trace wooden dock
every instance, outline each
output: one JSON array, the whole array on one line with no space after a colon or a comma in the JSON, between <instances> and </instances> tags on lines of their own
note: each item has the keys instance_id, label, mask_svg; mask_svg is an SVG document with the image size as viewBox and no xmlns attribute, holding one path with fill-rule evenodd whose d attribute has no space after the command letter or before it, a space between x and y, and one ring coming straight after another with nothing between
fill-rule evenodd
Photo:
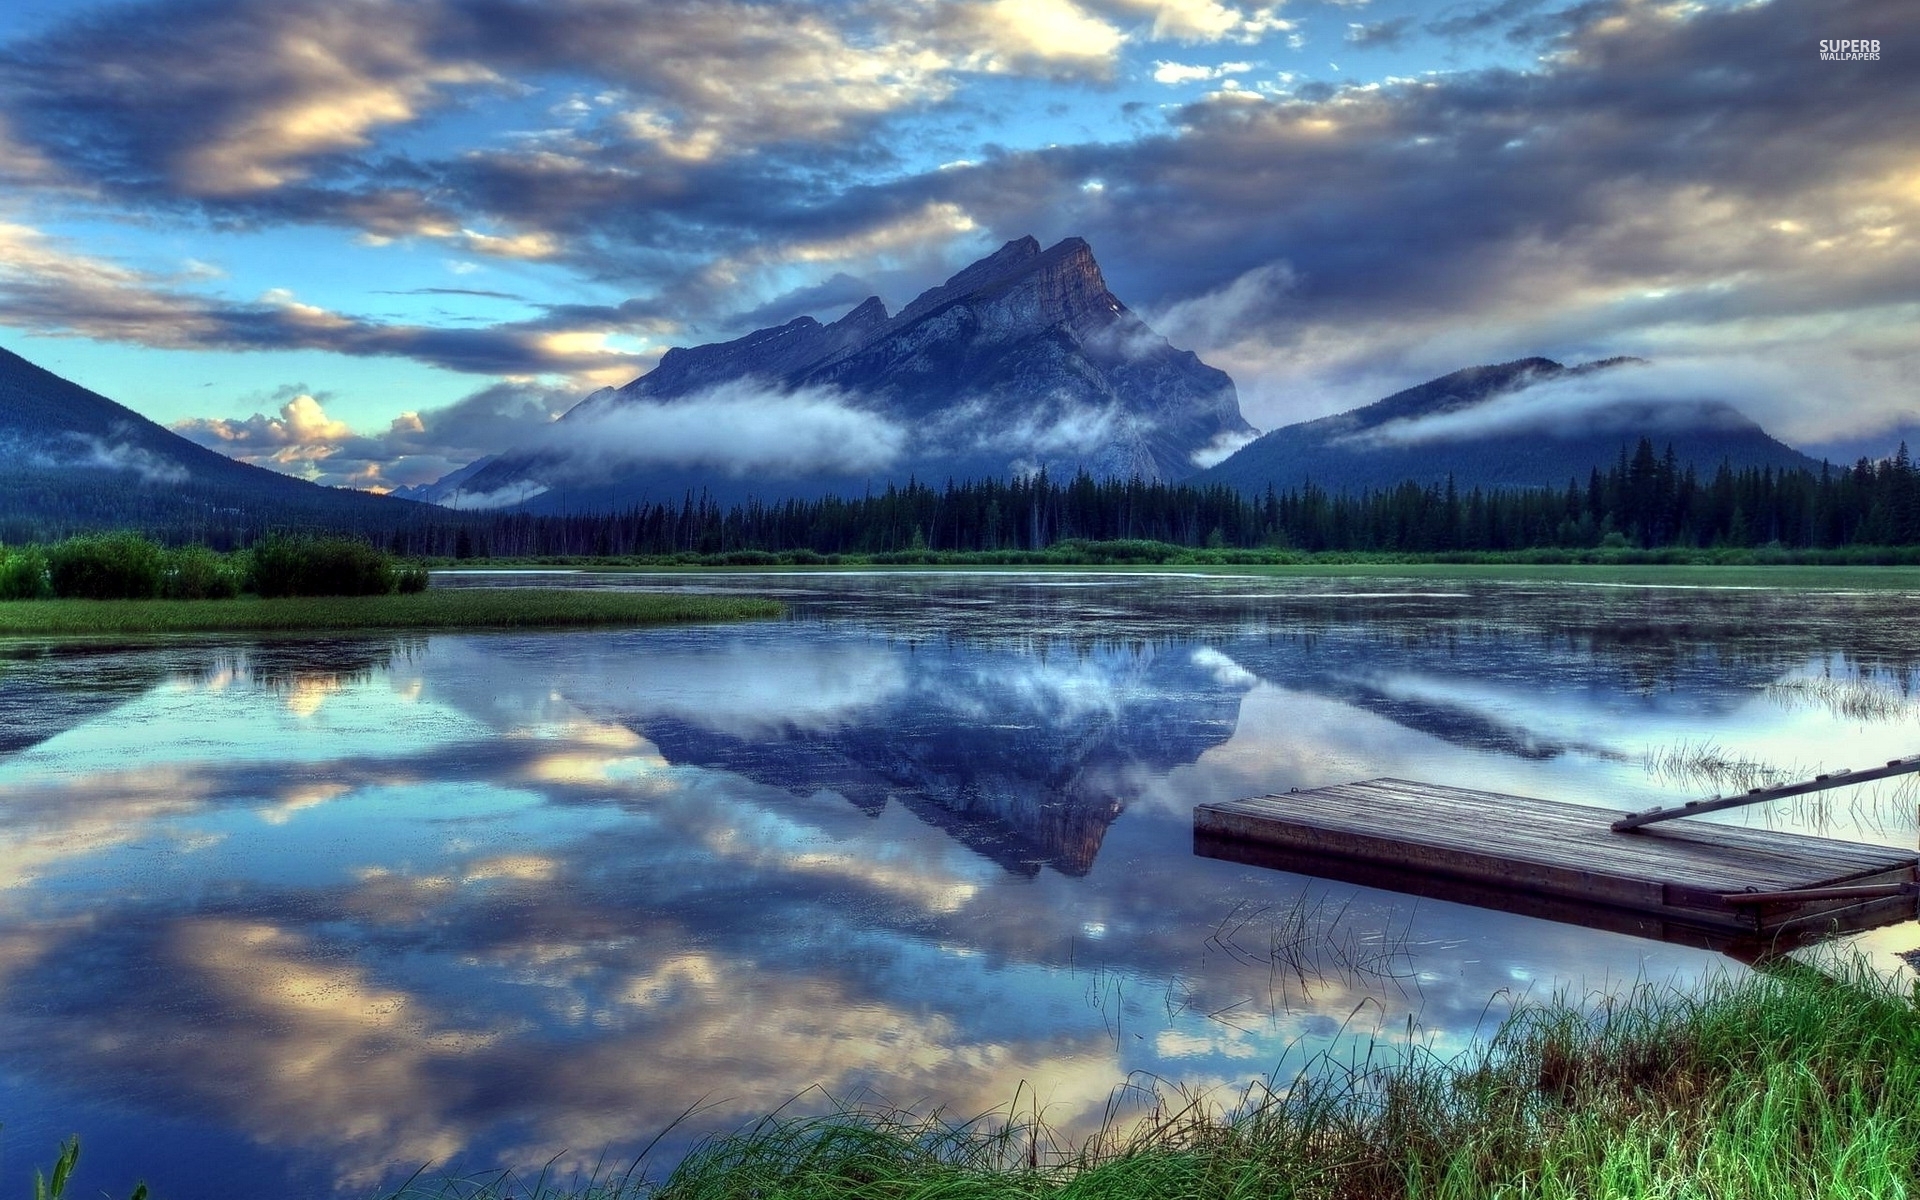
<instances>
[{"instance_id":1,"label":"wooden dock","mask_svg":"<svg viewBox=\"0 0 1920 1200\"><path fill-rule=\"evenodd\" d=\"M1624 834L1609 828L1619 811L1396 779L1376 780L1204 805L1195 810L1195 852L1218 857L1675 940L1768 939L1816 930L1864 928L1913 918L1920 881L1915 852L1679 818Z\"/></svg>"}]
</instances>

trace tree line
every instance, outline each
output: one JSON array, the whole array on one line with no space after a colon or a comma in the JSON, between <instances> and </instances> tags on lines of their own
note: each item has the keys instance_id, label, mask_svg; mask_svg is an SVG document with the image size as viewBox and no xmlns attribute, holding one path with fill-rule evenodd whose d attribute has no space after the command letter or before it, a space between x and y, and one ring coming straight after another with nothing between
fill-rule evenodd
<instances>
[{"instance_id":1,"label":"tree line","mask_svg":"<svg viewBox=\"0 0 1920 1200\"><path fill-rule=\"evenodd\" d=\"M1200 549L1407 553L1498 552L1544 549L1780 547L1793 550L1920 545L1920 475L1905 445L1891 458L1807 471L1722 466L1704 474L1644 437L1612 463L1560 488L1482 488L1410 481L1385 489L1343 493L1318 481L1251 495L1226 487L1046 475L932 484L914 480L863 495L724 504L701 492L598 514L462 513L418 506L402 524L382 523L362 512L332 513L194 504L189 515L112 494L97 499L119 507L55 519L0 504L0 543L50 542L84 529L137 529L172 545L200 544L222 551L249 547L270 535L302 537L345 535L407 557L710 556L776 554L791 562L842 555L1035 553L1070 543L1151 543Z\"/></svg>"},{"instance_id":2,"label":"tree line","mask_svg":"<svg viewBox=\"0 0 1920 1200\"><path fill-rule=\"evenodd\" d=\"M648 503L607 514L549 515L498 512L393 530L388 540L394 553L455 557L723 555L742 551L807 556L1043 550L1066 541L1157 542L1190 547L1416 553L1607 547L1659 548L1908 546L1920 544L1920 474L1904 444L1892 458L1814 472L1721 466L1707 477L1643 437L1633 451L1563 488L1470 488L1408 481L1389 489L1341 494L1317 483L1250 496L1223 485L1200 487L1076 476L1062 481L1041 473L1024 478L954 482L938 488L915 480L866 495L724 505L691 492L677 502Z\"/></svg>"}]
</instances>

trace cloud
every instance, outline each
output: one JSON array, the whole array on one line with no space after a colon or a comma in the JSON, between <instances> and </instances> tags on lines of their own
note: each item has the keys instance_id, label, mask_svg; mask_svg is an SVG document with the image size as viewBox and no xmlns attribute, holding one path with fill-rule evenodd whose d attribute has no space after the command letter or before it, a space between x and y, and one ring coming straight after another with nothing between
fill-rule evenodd
<instances>
[{"instance_id":1,"label":"cloud","mask_svg":"<svg viewBox=\"0 0 1920 1200\"><path fill-rule=\"evenodd\" d=\"M804 314L818 314L856 304L875 293L875 288L867 281L839 271L822 283L794 289L732 319L729 323L741 328L753 329L777 326Z\"/></svg>"},{"instance_id":2,"label":"cloud","mask_svg":"<svg viewBox=\"0 0 1920 1200\"><path fill-rule=\"evenodd\" d=\"M1418 28L1441 37L1519 37L1527 65L1203 98L1139 134L1024 150L976 141L936 152L949 169L910 170L921 118L966 104L972 77L997 71L1105 85L1131 53L1179 83L1222 69L1144 52L1154 42L1225 44L1282 30L1277 8L1201 0L1065 0L1011 10L983 0L926 0L917 6L509 0L364 0L351 30L318 0L194 0L126 7L16 43L0 66L10 139L39 173L136 209L251 227L315 220L618 280L638 293L620 305L555 306L533 320L460 331L391 326L273 296L242 303L206 297L196 282L76 257L24 268L15 242L0 246L0 319L27 329L183 347L289 347L406 356L459 370L613 381L645 364L599 335L776 318L774 296L812 303L807 281L840 275L888 293L1009 236L1081 234L1096 247L1119 294L1236 378L1250 417L1266 426L1349 406L1465 364L1534 355L1816 361L1836 374L1799 421L1812 433L1913 403L1912 280L1920 270L1920 198L1905 130L1920 124L1920 93L1889 63L1824 64L1795 50L1844 25L1920 42L1920 12L1882 0L1688 6L1632 0L1576 5L1535 20L1530 0L1449 11ZM460 103L517 103L512 130L445 152L417 134ZM1390 19L1359 25L1368 38L1413 34ZM224 65L257 41L257 62Z\"/></svg>"},{"instance_id":3,"label":"cloud","mask_svg":"<svg viewBox=\"0 0 1920 1200\"><path fill-rule=\"evenodd\" d=\"M1005 399L966 399L937 414L920 433L919 454L970 456L1015 457L1015 470L1022 474L1038 470L1042 459L1082 460L1096 453L1114 439L1132 431L1134 417L1112 404L1088 403L1064 392L1048 396L1037 396L1019 409L1019 419L1008 421Z\"/></svg>"},{"instance_id":4,"label":"cloud","mask_svg":"<svg viewBox=\"0 0 1920 1200\"><path fill-rule=\"evenodd\" d=\"M1121 14L1151 17L1150 37L1191 43L1229 41L1252 43L1271 32L1293 30L1294 23L1276 16L1279 4L1248 7L1221 3L1216 0L1110 0L1110 7Z\"/></svg>"},{"instance_id":5,"label":"cloud","mask_svg":"<svg viewBox=\"0 0 1920 1200\"><path fill-rule=\"evenodd\" d=\"M271 291L254 302L236 302L187 290L198 274L167 276L144 272L82 253L31 227L0 222L0 323L51 336L79 336L169 349L277 350L318 349L347 355L407 357L455 371L502 375L564 374L585 379L608 375L619 382L638 374L647 360L609 345L605 335L618 325L616 312L603 311L583 327L560 327L550 319L453 329L379 322L337 313L305 303L286 291Z\"/></svg>"},{"instance_id":6,"label":"cloud","mask_svg":"<svg viewBox=\"0 0 1920 1200\"><path fill-rule=\"evenodd\" d=\"M138 475L145 483L180 483L188 480L189 472L181 465L128 442L113 441L86 434L74 433L67 435L78 443L82 452L61 465L78 467L125 471Z\"/></svg>"},{"instance_id":7,"label":"cloud","mask_svg":"<svg viewBox=\"0 0 1920 1200\"><path fill-rule=\"evenodd\" d=\"M1151 77L1157 82L1171 86L1175 86L1224 78L1229 75L1243 73L1251 69L1252 64L1243 62L1224 63L1212 66L1164 61L1157 61Z\"/></svg>"},{"instance_id":8,"label":"cloud","mask_svg":"<svg viewBox=\"0 0 1920 1200\"><path fill-rule=\"evenodd\" d=\"M1350 23L1344 39L1347 44L1363 49L1396 47L1403 42L1414 21L1410 15L1369 23Z\"/></svg>"},{"instance_id":9,"label":"cloud","mask_svg":"<svg viewBox=\"0 0 1920 1200\"><path fill-rule=\"evenodd\" d=\"M750 474L788 477L821 473L858 475L885 469L902 456L908 431L885 417L858 408L832 389L775 390L753 380L727 382L700 394L664 403L630 401L581 408L565 422L554 425L538 443L539 454L553 464L546 470L555 478L578 482L602 479L639 467L660 465L709 468L737 478Z\"/></svg>"},{"instance_id":10,"label":"cloud","mask_svg":"<svg viewBox=\"0 0 1920 1200\"><path fill-rule=\"evenodd\" d=\"M1105 77L1125 37L1120 29L1069 0L979 0L944 6L942 36L963 53L962 62L971 69L989 72L1069 76L1082 73Z\"/></svg>"},{"instance_id":11,"label":"cloud","mask_svg":"<svg viewBox=\"0 0 1920 1200\"><path fill-rule=\"evenodd\" d=\"M1240 433L1224 430L1205 446L1195 451L1190 457L1190 461L1197 467L1204 469L1225 460L1240 449L1257 439L1259 431Z\"/></svg>"},{"instance_id":12,"label":"cloud","mask_svg":"<svg viewBox=\"0 0 1920 1200\"><path fill-rule=\"evenodd\" d=\"M1168 340L1187 345L1217 346L1233 342L1272 318L1299 283L1298 276L1286 262L1273 262L1247 270L1217 290L1178 301L1154 313L1151 322Z\"/></svg>"},{"instance_id":13,"label":"cloud","mask_svg":"<svg viewBox=\"0 0 1920 1200\"><path fill-rule=\"evenodd\" d=\"M256 412L245 419L197 418L174 423L174 431L198 443L243 461L328 484L382 490L431 482L476 459L515 448L542 436L550 424L576 399L572 389L498 383L441 408L402 412L379 434L362 434L324 412L324 396L314 396L303 384L282 388L274 398L281 401L276 417Z\"/></svg>"},{"instance_id":14,"label":"cloud","mask_svg":"<svg viewBox=\"0 0 1920 1200\"><path fill-rule=\"evenodd\" d=\"M414 122L458 86L497 82L497 76L477 62L437 58L427 46L429 31L400 5L373 2L344 7L319 3L251 4L206 1L181 5L143 4L70 20L0 60L6 90L28 133L82 160L89 173L118 185L161 186L179 195L209 198L238 197L282 187L306 177L320 159L367 148L379 128Z\"/></svg>"},{"instance_id":15,"label":"cloud","mask_svg":"<svg viewBox=\"0 0 1920 1200\"><path fill-rule=\"evenodd\" d=\"M1542 5L1545 0L1499 0L1499 2L1475 8L1459 14L1432 20L1425 26L1428 31L1443 37L1458 38L1479 34L1505 23L1521 21Z\"/></svg>"},{"instance_id":16,"label":"cloud","mask_svg":"<svg viewBox=\"0 0 1920 1200\"><path fill-rule=\"evenodd\" d=\"M1416 445L1518 433L1565 437L1598 430L1657 436L1663 429L1696 428L1705 420L1720 420L1733 427L1755 419L1772 431L1795 432L1794 413L1805 409L1805 398L1818 384L1815 371L1785 369L1773 363L1713 356L1655 363L1629 362L1581 373L1533 378L1520 387L1465 408L1424 417L1389 422L1357 436L1373 444Z\"/></svg>"},{"instance_id":17,"label":"cloud","mask_svg":"<svg viewBox=\"0 0 1920 1200\"><path fill-rule=\"evenodd\" d=\"M547 153L638 144L665 158L697 163L785 143L834 140L884 117L949 98L959 75L969 72L1106 75L1123 38L1120 30L1069 0L939 0L910 9L736 0L659 0L641 5L595 0L365 0L346 8L320 0L189 0L120 6L108 14L70 19L0 55L0 88L27 147L124 196L241 208L313 180L351 181L372 165L366 155L381 137L416 125L477 93L521 98L558 77L589 84L572 102L553 106L560 127L534 131ZM528 229L507 237L447 227L443 214L430 225L435 235L472 238L480 251L549 257L548 230ZM1211 2L1164 4L1244 28L1248 19Z\"/></svg>"},{"instance_id":18,"label":"cloud","mask_svg":"<svg viewBox=\"0 0 1920 1200\"><path fill-rule=\"evenodd\" d=\"M1171 129L1126 142L1074 145L1003 156L915 181L925 194L953 197L991 234L1060 229L1082 235L1107 257L1114 290L1236 378L1250 420L1268 427L1349 407L1465 365L1539 354L1574 360L1629 354L1661 360L1758 356L1777 368L1815 360L1835 370L1797 418L1802 429L1856 422L1853 404L1883 382L1920 372L1911 279L1920 274L1920 194L1903 130L1920 121L1920 90L1882 75L1847 75L1796 51L1836 23L1920 38L1920 10L1859 0L1690 8L1629 1L1572 11L1539 43L1546 56L1531 70L1488 69L1369 84L1204 100L1179 109ZM1249 277L1250 264L1278 264L1290 274ZM1097 197L1081 191L1089 177L1106 183Z\"/></svg>"}]
</instances>

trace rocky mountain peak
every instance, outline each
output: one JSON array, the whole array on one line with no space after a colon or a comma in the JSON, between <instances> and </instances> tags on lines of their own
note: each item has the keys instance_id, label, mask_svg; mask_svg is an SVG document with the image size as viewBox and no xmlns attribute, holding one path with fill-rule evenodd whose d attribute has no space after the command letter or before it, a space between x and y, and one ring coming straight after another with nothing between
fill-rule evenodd
<instances>
[{"instance_id":1,"label":"rocky mountain peak","mask_svg":"<svg viewBox=\"0 0 1920 1200\"><path fill-rule=\"evenodd\" d=\"M907 305L895 319L897 325L908 324L937 309L1020 272L1043 253L1037 239L1029 235L1008 242L993 254L968 266L940 285L923 292Z\"/></svg>"},{"instance_id":2,"label":"rocky mountain peak","mask_svg":"<svg viewBox=\"0 0 1920 1200\"><path fill-rule=\"evenodd\" d=\"M1088 243L1072 236L1043 251L1031 236L1007 243L1000 250L915 298L892 322L892 328L903 328L961 302L976 310L986 326L1010 330L1032 330L1065 324L1081 334L1108 323L1127 310L1108 290Z\"/></svg>"},{"instance_id":3,"label":"rocky mountain peak","mask_svg":"<svg viewBox=\"0 0 1920 1200\"><path fill-rule=\"evenodd\" d=\"M877 478L969 479L1037 471L1170 481L1188 477L1213 446L1251 436L1230 377L1161 339L1111 293L1087 242L1072 236L1046 248L1030 236L1016 239L918 296L892 317L878 297L870 297L828 325L806 317L730 341L668 352L653 371L588 408L589 413L634 401L704 403L703 394L728 381L749 380L766 396L808 390L831 397L899 447L883 466L853 477L826 455L821 468L783 467L783 478L731 473L698 463L658 465L637 452L635 466L610 479L598 463L576 467L563 455L530 454L503 460L474 475L470 490L478 494L544 495L565 486L568 503L623 505L642 495L681 494L689 487L729 486L764 499L781 493L866 488Z\"/></svg>"},{"instance_id":4,"label":"rocky mountain peak","mask_svg":"<svg viewBox=\"0 0 1920 1200\"><path fill-rule=\"evenodd\" d=\"M878 296L870 296L828 328L855 330L866 332L876 331L887 323L890 318L884 303Z\"/></svg>"}]
</instances>

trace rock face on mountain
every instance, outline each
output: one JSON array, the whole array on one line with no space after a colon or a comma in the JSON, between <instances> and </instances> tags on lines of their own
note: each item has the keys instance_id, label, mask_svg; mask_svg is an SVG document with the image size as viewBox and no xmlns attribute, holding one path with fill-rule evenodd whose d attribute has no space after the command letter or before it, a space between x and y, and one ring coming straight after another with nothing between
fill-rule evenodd
<instances>
[{"instance_id":1,"label":"rock face on mountain","mask_svg":"<svg viewBox=\"0 0 1920 1200\"><path fill-rule=\"evenodd\" d=\"M327 488L227 458L179 436L118 403L56 375L11 352L0 350L0 541L21 541L99 528L127 526L208 536L215 530L260 529L272 524L312 524L339 528L396 526L435 510L357 490Z\"/></svg>"},{"instance_id":2,"label":"rock face on mountain","mask_svg":"<svg viewBox=\"0 0 1920 1200\"><path fill-rule=\"evenodd\" d=\"M1086 242L1072 237L1046 250L1031 236L1011 242L889 315L879 297L870 298L830 325L805 317L731 341L667 351L653 371L623 387L594 393L556 424L550 445L503 457L465 481L466 498L491 497L537 509L584 509L679 496L691 486L725 499L854 491L913 476L933 482L1045 470L1168 481L1188 478L1207 449L1251 436L1230 377L1167 343L1110 292ZM882 430L892 451L863 470L798 462L773 470L723 461L676 461L647 432L646 417L674 406L697 408L723 390L750 386L777 408L779 397L827 398ZM591 456L579 453L577 432L596 422L618 427L633 443L622 456L599 438Z\"/></svg>"},{"instance_id":3,"label":"rock face on mountain","mask_svg":"<svg viewBox=\"0 0 1920 1200\"><path fill-rule=\"evenodd\" d=\"M1759 425L1722 401L1675 400L1635 389L1634 372L1646 363L1621 357L1569 367L1543 357L1466 368L1351 411L1275 429L1193 478L1195 484L1225 483L1249 494L1298 488L1309 481L1332 492L1390 488L1408 479L1426 485L1453 480L1457 487L1565 487L1571 479L1584 484L1594 467L1607 468L1645 436L1662 452L1670 445L1679 461L1711 474L1724 461L1736 468L1819 469L1820 463L1768 435Z\"/></svg>"}]
</instances>

